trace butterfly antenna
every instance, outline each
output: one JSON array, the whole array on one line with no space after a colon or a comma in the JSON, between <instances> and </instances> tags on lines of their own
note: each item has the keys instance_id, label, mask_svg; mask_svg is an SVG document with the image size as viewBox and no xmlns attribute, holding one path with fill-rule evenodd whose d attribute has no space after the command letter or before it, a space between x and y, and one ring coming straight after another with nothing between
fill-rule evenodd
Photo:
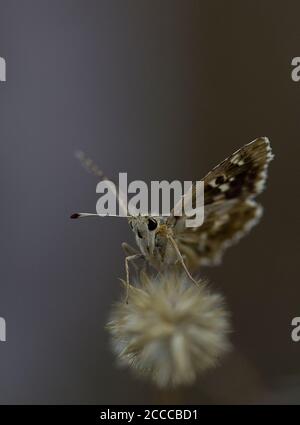
<instances>
[{"instance_id":1,"label":"butterfly antenna","mask_svg":"<svg viewBox=\"0 0 300 425\"><path fill-rule=\"evenodd\" d=\"M81 150L77 150L74 154L75 156L79 161L82 167L88 172L96 177L101 179L102 180L111 180L104 173L97 164L82 151Z\"/></svg>"},{"instance_id":2,"label":"butterfly antenna","mask_svg":"<svg viewBox=\"0 0 300 425\"><path fill-rule=\"evenodd\" d=\"M76 219L85 217L94 216L98 216L98 214L92 213L74 213L69 217L72 219Z\"/></svg>"},{"instance_id":3,"label":"butterfly antenna","mask_svg":"<svg viewBox=\"0 0 300 425\"><path fill-rule=\"evenodd\" d=\"M81 218L94 216L99 217L104 217L108 216L108 214L104 214L90 213L74 213L69 217L72 219L76 219ZM118 217L120 216L116 214L109 214L109 216Z\"/></svg>"},{"instance_id":4,"label":"butterfly antenna","mask_svg":"<svg viewBox=\"0 0 300 425\"><path fill-rule=\"evenodd\" d=\"M111 190L115 195L123 212L123 216L127 216L127 206L123 200L126 197L119 191L119 193L117 192L115 184L112 179L109 179L95 162L90 158L81 150L75 151L75 156L79 161L82 166L86 171L95 176L101 181L105 180L110 187ZM75 219L84 217L95 216L103 216L105 215L90 213L75 213L70 216L70 218Z\"/></svg>"}]
</instances>

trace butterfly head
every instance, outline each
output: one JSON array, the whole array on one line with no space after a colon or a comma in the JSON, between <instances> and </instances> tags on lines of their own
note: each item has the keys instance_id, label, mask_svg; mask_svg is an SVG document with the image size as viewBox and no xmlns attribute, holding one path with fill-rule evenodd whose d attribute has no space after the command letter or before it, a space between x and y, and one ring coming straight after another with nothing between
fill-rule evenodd
<instances>
[{"instance_id":1,"label":"butterfly head","mask_svg":"<svg viewBox=\"0 0 300 425\"><path fill-rule=\"evenodd\" d=\"M160 224L159 222L159 218L156 218L148 216L136 216L129 218L129 224L135 235L136 242L141 251L145 256L152 255L154 251L155 245L155 236Z\"/></svg>"}]
</instances>

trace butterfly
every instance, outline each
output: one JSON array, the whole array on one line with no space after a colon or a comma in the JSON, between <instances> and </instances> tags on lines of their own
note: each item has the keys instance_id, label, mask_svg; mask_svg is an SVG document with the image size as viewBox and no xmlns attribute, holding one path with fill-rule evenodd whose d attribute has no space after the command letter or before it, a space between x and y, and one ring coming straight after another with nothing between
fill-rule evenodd
<instances>
[{"instance_id":1,"label":"butterfly","mask_svg":"<svg viewBox=\"0 0 300 425\"><path fill-rule=\"evenodd\" d=\"M267 137L260 137L242 147L214 168L202 179L204 183L204 223L198 227L185 227L186 215L179 216L174 214L175 207L169 217L157 216L132 216L128 218L129 224L135 236L137 250L126 243L121 244L127 255L125 259L126 279L127 285L130 285L129 274L129 262L141 259L159 272L178 267L182 267L193 282L197 283L191 274L200 267L205 266L219 264L226 249L235 243L248 232L259 220L262 214L262 206L256 202L256 198L264 189L267 176L268 163L274 158L269 141ZM194 203L197 189L193 186L189 193ZM91 214L77 213L70 217L75 218L83 217Z\"/></svg>"}]
</instances>

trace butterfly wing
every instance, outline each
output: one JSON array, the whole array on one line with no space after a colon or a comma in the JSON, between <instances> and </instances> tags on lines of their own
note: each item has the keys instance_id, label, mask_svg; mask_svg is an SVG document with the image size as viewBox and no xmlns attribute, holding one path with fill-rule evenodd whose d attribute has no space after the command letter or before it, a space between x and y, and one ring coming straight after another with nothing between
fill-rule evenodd
<instances>
[{"instance_id":1,"label":"butterfly wing","mask_svg":"<svg viewBox=\"0 0 300 425\"><path fill-rule=\"evenodd\" d=\"M167 221L168 225L172 226L175 238L179 249L183 256L188 267L193 268L202 265L213 265L219 263L226 248L236 242L250 230L258 221L262 212L262 207L255 201L255 197L264 189L267 173L268 164L273 157L268 138L258 138L234 153L218 165L204 177L204 221L201 227L185 227L185 216L175 216L171 214ZM194 186L190 196L195 197L196 193Z\"/></svg>"}]
</instances>

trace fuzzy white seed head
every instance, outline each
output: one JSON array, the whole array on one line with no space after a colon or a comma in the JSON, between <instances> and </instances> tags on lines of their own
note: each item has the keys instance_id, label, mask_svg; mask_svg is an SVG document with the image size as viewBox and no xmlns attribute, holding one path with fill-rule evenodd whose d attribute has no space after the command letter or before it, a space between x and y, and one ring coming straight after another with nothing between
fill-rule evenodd
<instances>
[{"instance_id":1,"label":"fuzzy white seed head","mask_svg":"<svg viewBox=\"0 0 300 425\"><path fill-rule=\"evenodd\" d=\"M217 294L210 293L203 282L198 287L187 280L185 276L176 273L162 275L155 279L143 275L138 287L130 286L128 303L122 302L115 305L112 312L108 328L112 336L113 348L119 359L121 364L132 367L135 372L153 380L160 387L175 386L192 383L200 373L216 364L221 355L229 349L228 334L229 330L228 315L223 306L223 298Z\"/></svg>"}]
</instances>

